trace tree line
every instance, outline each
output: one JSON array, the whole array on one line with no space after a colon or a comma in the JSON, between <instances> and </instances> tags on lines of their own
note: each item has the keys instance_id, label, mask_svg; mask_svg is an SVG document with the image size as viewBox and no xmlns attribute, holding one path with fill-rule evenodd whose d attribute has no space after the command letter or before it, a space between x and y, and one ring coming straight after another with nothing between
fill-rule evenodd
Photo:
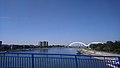
<instances>
[{"instance_id":1,"label":"tree line","mask_svg":"<svg viewBox=\"0 0 120 68\"><path fill-rule=\"evenodd\" d=\"M91 43L90 48L97 51L101 51L115 53L120 54L120 41L114 41L116 42L108 41L106 43L102 44L98 43L100 44L92 44Z\"/></svg>"},{"instance_id":2,"label":"tree line","mask_svg":"<svg viewBox=\"0 0 120 68\"><path fill-rule=\"evenodd\" d=\"M31 48L35 48L34 45L12 45L2 44L4 45L0 45L0 51L7 51L20 49L26 49Z\"/></svg>"}]
</instances>

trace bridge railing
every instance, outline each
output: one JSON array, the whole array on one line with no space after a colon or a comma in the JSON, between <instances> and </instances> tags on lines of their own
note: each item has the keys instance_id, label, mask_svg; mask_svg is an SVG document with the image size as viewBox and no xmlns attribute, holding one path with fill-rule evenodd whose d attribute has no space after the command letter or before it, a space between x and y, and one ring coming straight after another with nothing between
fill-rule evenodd
<instances>
[{"instance_id":1,"label":"bridge railing","mask_svg":"<svg viewBox=\"0 0 120 68\"><path fill-rule=\"evenodd\" d=\"M120 63L120 56L98 56L84 55L68 54L51 54L35 53L0 53L0 68L114 68L119 66L120 65L119 61Z\"/></svg>"}]
</instances>

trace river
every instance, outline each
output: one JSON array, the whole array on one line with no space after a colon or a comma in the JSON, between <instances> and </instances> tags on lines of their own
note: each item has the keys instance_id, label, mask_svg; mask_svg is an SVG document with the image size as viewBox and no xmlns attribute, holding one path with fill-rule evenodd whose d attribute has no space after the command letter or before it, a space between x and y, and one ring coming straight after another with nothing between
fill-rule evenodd
<instances>
[{"instance_id":1,"label":"river","mask_svg":"<svg viewBox=\"0 0 120 68\"><path fill-rule=\"evenodd\" d=\"M35 48L31 51L18 51L16 52L29 53L43 53L56 54L76 54L77 52L77 50L81 50L83 48Z\"/></svg>"}]
</instances>

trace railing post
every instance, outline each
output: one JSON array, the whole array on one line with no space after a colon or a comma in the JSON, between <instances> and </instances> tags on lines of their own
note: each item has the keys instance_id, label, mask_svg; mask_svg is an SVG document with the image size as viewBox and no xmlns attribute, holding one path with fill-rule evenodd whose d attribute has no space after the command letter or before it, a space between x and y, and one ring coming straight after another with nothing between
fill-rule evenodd
<instances>
[{"instance_id":1,"label":"railing post","mask_svg":"<svg viewBox=\"0 0 120 68\"><path fill-rule=\"evenodd\" d=\"M34 68L34 54L32 54L32 68Z\"/></svg>"},{"instance_id":2,"label":"railing post","mask_svg":"<svg viewBox=\"0 0 120 68\"><path fill-rule=\"evenodd\" d=\"M3 59L3 67L5 67L5 53L2 55L4 56Z\"/></svg>"},{"instance_id":3,"label":"railing post","mask_svg":"<svg viewBox=\"0 0 120 68\"><path fill-rule=\"evenodd\" d=\"M120 57L118 57L118 61L120 65Z\"/></svg>"},{"instance_id":4,"label":"railing post","mask_svg":"<svg viewBox=\"0 0 120 68\"><path fill-rule=\"evenodd\" d=\"M78 68L77 56L75 54L75 58L76 68Z\"/></svg>"},{"instance_id":5,"label":"railing post","mask_svg":"<svg viewBox=\"0 0 120 68\"><path fill-rule=\"evenodd\" d=\"M120 57L118 57L118 63L117 66L116 64L117 68L120 68Z\"/></svg>"},{"instance_id":6,"label":"railing post","mask_svg":"<svg viewBox=\"0 0 120 68\"><path fill-rule=\"evenodd\" d=\"M120 57L118 57L119 67L120 65Z\"/></svg>"}]
</instances>

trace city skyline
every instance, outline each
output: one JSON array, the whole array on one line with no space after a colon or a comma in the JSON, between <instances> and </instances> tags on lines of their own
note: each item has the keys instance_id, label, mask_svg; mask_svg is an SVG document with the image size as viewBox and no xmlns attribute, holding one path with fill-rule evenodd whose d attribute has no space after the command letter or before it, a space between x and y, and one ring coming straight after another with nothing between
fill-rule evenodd
<instances>
[{"instance_id":1,"label":"city skyline","mask_svg":"<svg viewBox=\"0 0 120 68\"><path fill-rule=\"evenodd\" d=\"M87 44L91 42L98 42L115 41L119 41L120 39L120 26L119 28L120 22L120 7L119 9L120 3L119 5L120 1L118 0L112 0L96 1L92 0L92 1L87 0L83 1L73 0L56 0L58 1L52 0L53 1L45 0L46 1L40 0L33 1L35 0L0 0L0 7L2 11L0 11L0 40L4 42L2 43L13 44L36 44L39 42L37 41L45 40L49 41L49 44L69 44L72 42L82 42Z\"/></svg>"}]
</instances>

